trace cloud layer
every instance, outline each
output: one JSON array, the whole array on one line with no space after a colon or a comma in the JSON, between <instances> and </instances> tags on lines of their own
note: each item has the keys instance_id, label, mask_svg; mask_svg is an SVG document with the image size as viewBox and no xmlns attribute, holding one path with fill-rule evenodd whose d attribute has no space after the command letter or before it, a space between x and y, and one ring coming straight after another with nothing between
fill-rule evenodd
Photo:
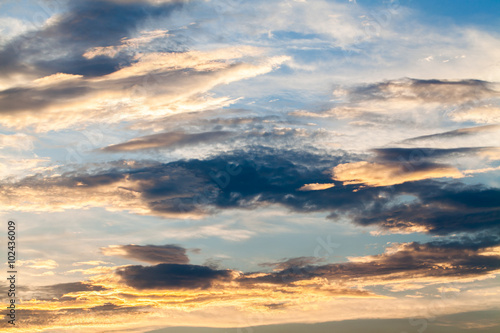
<instances>
[{"instance_id":1,"label":"cloud layer","mask_svg":"<svg viewBox=\"0 0 500 333\"><path fill-rule=\"evenodd\" d=\"M419 231L441 234L465 231L478 231L496 226L500 212L498 189L479 185L471 186L456 182L449 183L432 180L420 181L421 179L451 176L459 174L454 168L441 166L423 161L409 165L411 169L391 161L412 152L408 150L379 150L378 154L385 162L376 168L366 162L340 163L341 157L326 159L320 155L292 151L278 152L263 148L256 151L217 156L211 159L182 161L163 164L142 165L138 164L131 168L125 164L119 164L113 169L93 174L67 174L59 176L45 177L39 175L23 179L15 183L3 183L1 190L4 207L13 210L36 211L56 211L97 206L112 210L125 210L139 214L167 217L198 218L224 209L237 208L254 208L265 205L278 204L300 212L330 212L332 220L344 215L362 225L375 225L398 232ZM304 191L304 186L316 183L323 184L332 181L328 172L334 164L334 180L344 183L318 191ZM435 150L433 157L453 155L457 150ZM397 202L402 195L411 196L411 201ZM349 171L353 166L362 168Z\"/></svg>"}]
</instances>

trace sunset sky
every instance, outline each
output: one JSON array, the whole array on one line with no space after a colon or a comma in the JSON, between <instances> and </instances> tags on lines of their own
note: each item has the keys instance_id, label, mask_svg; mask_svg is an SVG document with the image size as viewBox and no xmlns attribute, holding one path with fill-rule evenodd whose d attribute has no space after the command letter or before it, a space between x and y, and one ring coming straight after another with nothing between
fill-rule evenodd
<instances>
[{"instance_id":1,"label":"sunset sky","mask_svg":"<svg viewBox=\"0 0 500 333\"><path fill-rule=\"evenodd\" d=\"M7 220L17 223L17 322L14 329L2 315L1 332L297 333L356 332L412 333L500 332L500 1L492 0L79 0L0 0L0 178L1 254L7 262ZM8 282L3 278L0 301L6 309ZM5 264L1 276L8 276Z\"/></svg>"}]
</instances>

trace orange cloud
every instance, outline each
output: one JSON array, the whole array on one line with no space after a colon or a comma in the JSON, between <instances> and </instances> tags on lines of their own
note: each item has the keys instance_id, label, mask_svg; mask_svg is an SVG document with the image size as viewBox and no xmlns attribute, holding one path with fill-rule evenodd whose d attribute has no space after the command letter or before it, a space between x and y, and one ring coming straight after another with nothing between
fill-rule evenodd
<instances>
[{"instance_id":1,"label":"orange cloud","mask_svg":"<svg viewBox=\"0 0 500 333\"><path fill-rule=\"evenodd\" d=\"M282 270L270 272L246 273L233 270L217 270L202 266L173 264L149 266L126 266L93 268L89 269L90 279L83 283L59 284L32 291L38 298L26 296L20 306L18 333L58 329L66 331L81 329L91 332L124 328L130 329L165 326L165 318L169 319L169 325L193 325L193 318L198 318L198 326L235 327L249 326L248 321L234 318L258 315L262 324L354 319L365 318L404 318L424 311L429 301L424 297L407 294L400 298L374 293L364 288L371 286L385 286L388 291L402 293L435 284L440 293L460 293L466 284L479 279L490 278L500 271L498 265L500 258L498 246L479 249L444 247L434 244L405 243L389 246L384 254L351 258L345 263L310 266L313 258L299 258L283 262ZM492 288L464 294L462 298L443 309L443 313L455 313L463 311L464 307L469 310L487 308L499 303L495 297L491 297L485 302L484 293L499 295L500 289ZM208 277L210 281L210 286L197 283ZM201 280L194 284L187 283L184 278ZM386 311L387 307L396 308L389 315ZM152 254L149 248L140 255ZM490 262L489 269L484 268L486 260ZM141 280L148 283L136 285ZM153 255L159 254L155 247ZM367 309L360 313L359 308Z\"/></svg>"},{"instance_id":2,"label":"orange cloud","mask_svg":"<svg viewBox=\"0 0 500 333\"><path fill-rule=\"evenodd\" d=\"M341 164L333 168L332 173L334 180L341 181L347 184L363 184L369 186L388 186L402 183L410 181L415 181L432 178L439 178L443 177L452 178L463 178L464 174L454 167L448 166L433 165L432 167L425 168L421 168L417 170L410 170L401 163L373 163L362 161L350 163Z\"/></svg>"}]
</instances>

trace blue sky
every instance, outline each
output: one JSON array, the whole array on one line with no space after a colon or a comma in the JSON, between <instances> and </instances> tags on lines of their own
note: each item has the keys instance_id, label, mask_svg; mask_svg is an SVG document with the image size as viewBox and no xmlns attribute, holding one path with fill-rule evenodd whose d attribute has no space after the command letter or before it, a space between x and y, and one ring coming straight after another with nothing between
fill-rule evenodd
<instances>
[{"instance_id":1,"label":"blue sky","mask_svg":"<svg viewBox=\"0 0 500 333\"><path fill-rule=\"evenodd\" d=\"M380 331L487 332L499 329L493 317L500 307L497 275L500 270L500 146L500 43L497 1L360 1L290 0L276 1L208 0L110 0L0 2L0 215L19 224L19 266L22 277L18 331L74 332L135 332L286 331L322 332L335 329L353 333L371 327ZM12 330L5 320L1 327Z\"/></svg>"}]
</instances>

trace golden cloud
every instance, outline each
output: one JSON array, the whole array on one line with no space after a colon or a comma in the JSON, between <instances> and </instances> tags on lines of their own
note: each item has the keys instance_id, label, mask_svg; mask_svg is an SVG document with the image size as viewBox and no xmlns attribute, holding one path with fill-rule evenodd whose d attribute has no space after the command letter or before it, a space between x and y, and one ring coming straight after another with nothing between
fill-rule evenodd
<instances>
[{"instance_id":1,"label":"golden cloud","mask_svg":"<svg viewBox=\"0 0 500 333\"><path fill-rule=\"evenodd\" d=\"M410 181L416 181L425 179L446 177L447 178L461 178L465 175L454 167L448 166L443 166L435 165L431 167L423 169L411 170L407 168L401 163L372 163L365 161L341 164L333 168L332 173L334 180L341 181L347 184L363 184L369 186L387 186L404 183Z\"/></svg>"},{"instance_id":2,"label":"golden cloud","mask_svg":"<svg viewBox=\"0 0 500 333\"><path fill-rule=\"evenodd\" d=\"M171 325L193 325L193 318L199 318L198 325L217 327L240 327L251 326L245 318L259 318L259 324L306 322L368 318L402 318L426 311L429 305L428 295L423 294L413 295L412 290L421 290L428 285L435 285L440 293L460 293L470 283L476 280L493 277L499 271L479 272L476 255L498 261L499 255L498 247L470 250L443 248L419 243L405 243L389 246L384 254L350 258L348 263L322 265L311 269L294 270L286 269L280 272L246 274L238 271L205 269L225 274L215 276L209 288L186 284L179 287L162 287L155 283L163 280L163 275L158 275L150 286L138 289L131 286L120 272L138 269L155 269L161 266L130 266L100 267L82 270L91 277L84 283L54 285L49 288L54 295L39 299L33 298L22 301L17 332L27 332L59 329L66 331L82 329L91 332L124 328L128 329L165 326L166 317ZM497 298L491 297L484 303L484 293L499 295L500 289L492 288L465 294L444 308L442 313L455 313L463 311L465 304L468 310L488 308L493 304L499 305ZM368 286L386 286L388 291L407 294L400 298L377 294L364 288ZM298 280L286 282L282 280L284 271L292 277L304 275ZM189 275L193 268L203 270L203 266L173 265L174 269L187 266ZM280 276L279 280L271 282L262 279L271 276ZM403 262L408 264L404 271L399 270ZM137 277L146 281L153 276L144 276ZM398 309L388 314L387 307ZM206 279L204 274L197 277ZM360 313L359 308L367 309Z\"/></svg>"}]
</instances>

